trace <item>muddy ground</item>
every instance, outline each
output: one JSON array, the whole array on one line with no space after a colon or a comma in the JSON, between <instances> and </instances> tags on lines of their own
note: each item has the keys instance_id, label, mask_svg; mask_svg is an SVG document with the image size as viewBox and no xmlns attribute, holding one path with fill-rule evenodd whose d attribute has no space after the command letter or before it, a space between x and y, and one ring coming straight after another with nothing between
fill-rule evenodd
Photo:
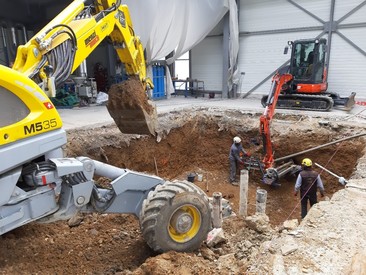
<instances>
[{"instance_id":1,"label":"muddy ground","mask_svg":"<svg viewBox=\"0 0 366 275\"><path fill-rule=\"evenodd\" d=\"M200 250L193 253L180 253L172 252L156 255L146 244L141 235L138 219L132 216L117 214L84 214L82 223L78 226L70 227L65 220L50 224L32 223L12 231L0 237L0 274L245 274L252 270L257 258L263 260L258 252L263 244L273 239L275 235L282 231L283 221L300 218L299 198L293 196L294 177L281 179L281 188L273 188L262 183L260 171L250 170L249 187L248 215L255 215L256 191L259 187L268 191L266 213L269 218L268 227L261 232L251 229L243 217L236 216L226 219L223 226L226 241L212 248L202 244ZM221 192L230 202L234 211L238 214L239 196L239 187L228 183L228 153L234 136L238 135L242 138L244 147L255 157L262 159L262 146L255 143L261 142L259 134L259 114L213 110L198 109L185 112L173 113L159 117L159 134L155 137L143 135L122 135L114 125L91 129L92 128L68 131L68 143L65 150L68 156L88 156L121 167L157 175L168 180L178 179L184 181L191 172L203 174L203 182L194 181L211 197L213 192ZM306 116L277 114L271 126L276 159L281 157L362 132L363 128L359 123ZM306 157L347 179L353 176L359 159L364 155L365 141L360 137L348 141L340 142L313 152L295 157L293 161L299 165L302 158ZM326 196L323 200L329 200L333 194L344 187L338 183L337 179L323 171L321 175L325 186ZM263 269L263 274L272 273Z\"/></svg>"}]
</instances>

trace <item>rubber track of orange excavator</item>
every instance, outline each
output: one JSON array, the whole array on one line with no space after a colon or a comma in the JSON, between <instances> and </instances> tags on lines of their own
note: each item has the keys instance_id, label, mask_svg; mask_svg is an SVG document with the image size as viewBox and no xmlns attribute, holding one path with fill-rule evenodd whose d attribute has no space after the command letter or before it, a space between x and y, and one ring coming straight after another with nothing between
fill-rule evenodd
<instances>
[{"instance_id":1,"label":"rubber track of orange excavator","mask_svg":"<svg viewBox=\"0 0 366 275\"><path fill-rule=\"evenodd\" d=\"M295 94L297 95L286 94L288 95L279 95L276 107L278 109L308 110L311 111L328 111L332 109L334 104L333 100L330 96L316 95ZM268 96L263 96L261 102L264 107L267 101Z\"/></svg>"}]
</instances>

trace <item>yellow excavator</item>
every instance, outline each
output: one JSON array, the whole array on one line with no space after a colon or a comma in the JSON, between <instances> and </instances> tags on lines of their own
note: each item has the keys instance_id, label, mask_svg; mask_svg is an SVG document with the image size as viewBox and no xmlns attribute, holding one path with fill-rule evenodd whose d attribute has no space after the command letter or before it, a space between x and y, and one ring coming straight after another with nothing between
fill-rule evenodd
<instances>
[{"instance_id":1,"label":"yellow excavator","mask_svg":"<svg viewBox=\"0 0 366 275\"><path fill-rule=\"evenodd\" d=\"M55 90L97 46L104 38L110 37L129 75L137 77L143 88L151 84L146 76L145 59L140 41L134 34L127 6L121 4L121 0L75 0L63 11L25 45L19 47L13 69L0 65L0 229L0 235L31 222L50 222L63 219L68 219L78 213L129 213L138 217L144 238L152 249L159 252L172 250L181 251L191 251L198 248L212 227L210 201L203 191L188 181L166 181L159 177L112 166L86 157L68 158L64 157L62 148L67 142L61 119L49 96L53 96ZM96 184L94 176L110 178L110 186L106 188ZM113 107L117 113L119 107L127 109L133 106L121 101ZM134 116L130 114L124 118L133 122ZM230 214L229 207L225 213Z\"/></svg>"},{"instance_id":2,"label":"yellow excavator","mask_svg":"<svg viewBox=\"0 0 366 275\"><path fill-rule=\"evenodd\" d=\"M56 89L62 85L79 66L107 36L112 42L120 60L124 63L127 75L131 78L137 78L141 87L134 85L135 91L126 91L122 89L123 97L129 104L119 102L120 95L110 94L110 100L107 106L109 112L123 133L154 134L156 125L156 110L149 103L145 90L153 86L152 82L146 75L146 67L143 47L138 36L135 36L127 5L121 5L121 0L113 1L108 0L90 1L74 1L55 18L41 30L25 45L19 46L14 64L13 69L27 76L40 86L48 96L55 97Z\"/></svg>"}]
</instances>

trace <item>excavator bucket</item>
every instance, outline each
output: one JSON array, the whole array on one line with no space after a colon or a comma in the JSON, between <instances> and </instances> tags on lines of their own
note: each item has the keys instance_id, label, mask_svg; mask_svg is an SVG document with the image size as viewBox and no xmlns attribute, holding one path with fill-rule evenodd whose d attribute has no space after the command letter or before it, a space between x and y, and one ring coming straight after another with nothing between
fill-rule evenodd
<instances>
[{"instance_id":1,"label":"excavator bucket","mask_svg":"<svg viewBox=\"0 0 366 275\"><path fill-rule=\"evenodd\" d=\"M148 134L155 135L155 130L157 123L157 114L155 108L148 99L141 81L135 78L131 78L121 83L112 85L108 93L109 97L107 105L107 108L111 116L114 120L121 132L127 134Z\"/></svg>"},{"instance_id":2,"label":"excavator bucket","mask_svg":"<svg viewBox=\"0 0 366 275\"><path fill-rule=\"evenodd\" d=\"M354 107L355 103L355 97L356 93L354 92L353 91L349 97L348 97L344 106L346 108L344 109L348 111L350 110Z\"/></svg>"}]
</instances>

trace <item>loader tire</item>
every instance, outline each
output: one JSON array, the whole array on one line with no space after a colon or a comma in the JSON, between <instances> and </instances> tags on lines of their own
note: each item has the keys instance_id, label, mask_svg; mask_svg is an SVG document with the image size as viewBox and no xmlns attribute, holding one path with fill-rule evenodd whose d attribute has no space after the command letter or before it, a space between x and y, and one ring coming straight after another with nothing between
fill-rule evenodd
<instances>
[{"instance_id":1,"label":"loader tire","mask_svg":"<svg viewBox=\"0 0 366 275\"><path fill-rule=\"evenodd\" d=\"M164 252L172 250L180 252L188 252L196 250L206 238L211 225L211 212L208 198L202 190L187 181L168 182L158 186L155 190L150 192L143 203L140 215L140 225L143 236L148 245L156 252Z\"/></svg>"}]
</instances>

